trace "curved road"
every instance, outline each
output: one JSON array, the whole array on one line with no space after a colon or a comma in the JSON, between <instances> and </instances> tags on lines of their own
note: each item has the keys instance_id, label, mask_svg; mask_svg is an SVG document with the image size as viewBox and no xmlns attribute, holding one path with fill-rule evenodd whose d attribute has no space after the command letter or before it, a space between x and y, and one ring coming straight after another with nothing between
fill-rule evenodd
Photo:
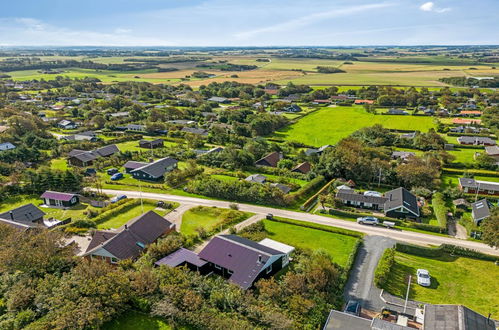
<instances>
[{"instance_id":1,"label":"curved road","mask_svg":"<svg viewBox=\"0 0 499 330\"><path fill-rule=\"evenodd\" d=\"M319 215L269 207L238 203L240 210L263 215L270 213L276 216L288 218L325 225L352 230L364 233L368 235L375 235L388 237L396 240L419 245L431 245L450 244L476 250L485 253L499 256L499 250L490 247L482 243L472 241L462 240L450 237L427 234L416 232L393 229L389 229L382 227L375 227L357 224L356 222L332 218ZM109 195L116 195L123 194L133 198L141 198L172 201L187 204L210 206L214 206L228 208L231 202L174 195L133 191L126 191L103 189L102 192Z\"/></svg>"}]
</instances>

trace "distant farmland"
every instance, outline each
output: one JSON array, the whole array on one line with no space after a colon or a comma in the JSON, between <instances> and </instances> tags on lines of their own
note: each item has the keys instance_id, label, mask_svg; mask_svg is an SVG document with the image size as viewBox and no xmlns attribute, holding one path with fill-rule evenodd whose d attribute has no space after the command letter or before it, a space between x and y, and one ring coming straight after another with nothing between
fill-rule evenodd
<instances>
[{"instance_id":1,"label":"distant farmland","mask_svg":"<svg viewBox=\"0 0 499 330\"><path fill-rule=\"evenodd\" d=\"M430 128L434 128L435 124L432 117L416 116L375 115L366 112L363 107L333 107L319 110L304 117L297 122L276 133L276 136L289 141L296 141L315 146L319 146L327 144L335 144L341 139L349 135L360 128L376 124L380 124L387 128L393 129L410 130L417 130L427 132Z\"/></svg>"}]
</instances>

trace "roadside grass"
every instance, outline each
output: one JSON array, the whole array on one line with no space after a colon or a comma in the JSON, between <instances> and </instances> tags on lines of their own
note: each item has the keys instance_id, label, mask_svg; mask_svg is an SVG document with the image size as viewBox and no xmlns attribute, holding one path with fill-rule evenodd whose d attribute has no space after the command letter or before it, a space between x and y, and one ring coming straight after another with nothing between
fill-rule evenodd
<instances>
[{"instance_id":1,"label":"roadside grass","mask_svg":"<svg viewBox=\"0 0 499 330\"><path fill-rule=\"evenodd\" d=\"M264 224L265 228L268 233L267 237L280 242L302 249L316 250L323 249L333 258L331 259L342 267L346 266L349 257L356 243L357 238L350 236L299 226L267 220L262 220Z\"/></svg>"},{"instance_id":2,"label":"roadside grass","mask_svg":"<svg viewBox=\"0 0 499 330\"><path fill-rule=\"evenodd\" d=\"M387 281L385 289L389 292L400 297L405 297L407 286L408 275L413 275L409 298L418 301L439 304L462 304L484 315L491 313L493 318L499 318L499 282L499 267L495 266L493 262L461 257L453 257L449 255L439 258L428 258L397 252L394 265ZM416 272L419 268L427 269L430 273L432 284L427 288L417 285Z\"/></svg>"},{"instance_id":3,"label":"roadside grass","mask_svg":"<svg viewBox=\"0 0 499 330\"><path fill-rule=\"evenodd\" d=\"M160 215L164 216L169 213L173 209L160 209L156 210L156 201L152 200L143 200L143 206L139 205L132 205L129 207L125 207L125 209L117 215L114 215L106 217L97 224L97 229L115 229L120 227L132 219L141 215L151 210L153 210ZM179 203L169 202L175 208L179 206Z\"/></svg>"},{"instance_id":4,"label":"roadside grass","mask_svg":"<svg viewBox=\"0 0 499 330\"><path fill-rule=\"evenodd\" d=\"M186 211L183 215L180 232L186 235L197 235L196 229L201 226L207 232L215 230L225 222L230 219L234 219L233 224L238 223L247 219L253 215L253 213L221 208L212 207L198 206Z\"/></svg>"},{"instance_id":5,"label":"roadside grass","mask_svg":"<svg viewBox=\"0 0 499 330\"><path fill-rule=\"evenodd\" d=\"M363 107L356 106L348 107L341 107L324 108L308 115L300 119L295 123L275 133L274 137L281 138L290 141L295 141L304 143L308 145L317 146L328 144L333 144L357 130L368 125L380 124L387 128L394 129L427 131L435 126L433 118L424 116L416 116L376 115L366 112Z\"/></svg>"},{"instance_id":6,"label":"roadside grass","mask_svg":"<svg viewBox=\"0 0 499 330\"><path fill-rule=\"evenodd\" d=\"M153 317L149 315L134 311L128 311L115 318L115 319L104 324L102 328L104 330L169 330L173 329L164 319Z\"/></svg>"}]
</instances>

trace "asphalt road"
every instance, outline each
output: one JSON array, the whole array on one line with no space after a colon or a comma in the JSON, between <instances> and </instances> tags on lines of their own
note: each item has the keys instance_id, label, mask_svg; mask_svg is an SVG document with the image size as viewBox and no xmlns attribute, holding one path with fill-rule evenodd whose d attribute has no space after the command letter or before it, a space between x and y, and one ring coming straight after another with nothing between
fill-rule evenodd
<instances>
[{"instance_id":1,"label":"asphalt road","mask_svg":"<svg viewBox=\"0 0 499 330\"><path fill-rule=\"evenodd\" d=\"M357 224L356 222L332 218L314 214L293 211L269 207L238 203L240 210L264 215L270 213L277 216L341 228L358 231L370 235L384 236L396 240L409 243L421 245L432 245L451 244L480 251L489 254L499 256L499 250L490 247L485 244L473 241L462 240L450 237L427 234L416 232L393 229L388 229L384 227L376 227ZM182 196L165 194L134 191L125 191L104 189L102 192L109 195L114 195L123 194L133 198L145 198L149 199L173 201L181 203L209 206L223 207L228 208L232 202Z\"/></svg>"}]
</instances>

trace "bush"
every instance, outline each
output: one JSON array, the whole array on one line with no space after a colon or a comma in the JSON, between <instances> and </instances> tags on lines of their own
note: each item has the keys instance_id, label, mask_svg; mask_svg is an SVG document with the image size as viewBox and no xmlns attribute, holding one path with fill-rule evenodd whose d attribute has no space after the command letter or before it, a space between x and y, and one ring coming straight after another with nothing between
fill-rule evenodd
<instances>
[{"instance_id":1,"label":"bush","mask_svg":"<svg viewBox=\"0 0 499 330\"><path fill-rule=\"evenodd\" d=\"M439 247L435 248L431 248L408 244L402 243L396 243L395 248L398 251L404 253L411 254L423 257L440 257L447 253L455 255L489 261L497 261L499 258L496 256L484 254L475 250L465 248L447 244L443 244Z\"/></svg>"},{"instance_id":2,"label":"bush","mask_svg":"<svg viewBox=\"0 0 499 330\"><path fill-rule=\"evenodd\" d=\"M374 282L376 286L380 288L384 288L385 283L388 278L395 260L395 248L387 248L380 259L377 267L374 274Z\"/></svg>"},{"instance_id":3,"label":"bush","mask_svg":"<svg viewBox=\"0 0 499 330\"><path fill-rule=\"evenodd\" d=\"M239 210L239 205L236 203L230 203L229 206L230 209L235 210Z\"/></svg>"}]
</instances>

